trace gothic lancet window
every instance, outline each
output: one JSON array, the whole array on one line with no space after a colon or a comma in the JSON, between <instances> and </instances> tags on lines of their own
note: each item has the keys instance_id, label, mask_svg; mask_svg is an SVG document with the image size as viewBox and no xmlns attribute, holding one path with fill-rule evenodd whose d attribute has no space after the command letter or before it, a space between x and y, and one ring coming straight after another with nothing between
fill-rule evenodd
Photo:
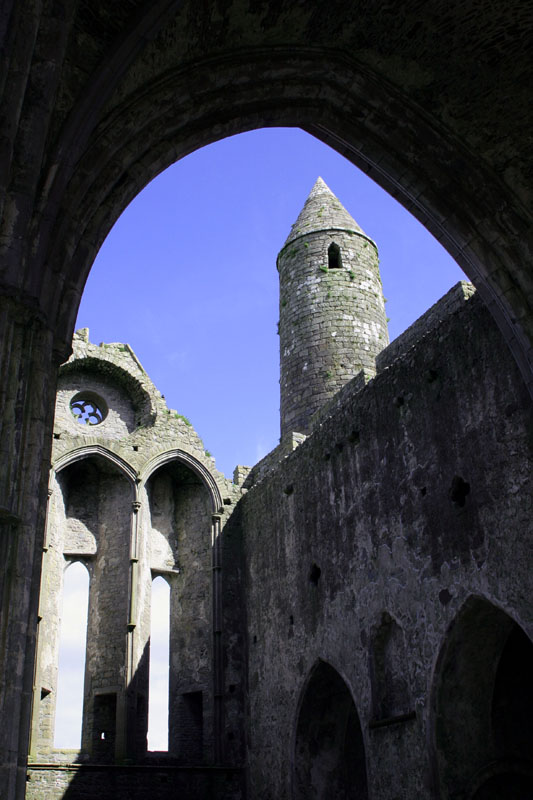
<instances>
[{"instance_id":1,"label":"gothic lancet window","mask_svg":"<svg viewBox=\"0 0 533 800\"><path fill-rule=\"evenodd\" d=\"M87 568L78 561L67 567L64 578L63 595L63 607L60 638L58 682L56 709L54 744L55 748L80 748L83 710L85 664L86 656L86 640L89 588L89 574Z\"/></svg>"},{"instance_id":2,"label":"gothic lancet window","mask_svg":"<svg viewBox=\"0 0 533 800\"><path fill-rule=\"evenodd\" d=\"M169 652L170 630L170 586L163 577L159 576L152 581L150 651L149 684L148 751L168 752L169 681Z\"/></svg>"}]
</instances>

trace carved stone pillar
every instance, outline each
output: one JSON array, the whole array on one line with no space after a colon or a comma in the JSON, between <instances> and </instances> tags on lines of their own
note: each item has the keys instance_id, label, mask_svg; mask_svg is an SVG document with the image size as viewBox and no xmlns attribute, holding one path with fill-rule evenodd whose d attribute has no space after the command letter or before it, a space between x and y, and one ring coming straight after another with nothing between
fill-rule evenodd
<instances>
[{"instance_id":1,"label":"carved stone pillar","mask_svg":"<svg viewBox=\"0 0 533 800\"><path fill-rule=\"evenodd\" d=\"M0 718L7 722L0 727L0 781L6 800L22 800L25 792L25 770L29 738L38 601L52 431L57 367L60 359L54 352L53 334L36 310L11 298L0 298L0 472L0 675Z\"/></svg>"}]
</instances>

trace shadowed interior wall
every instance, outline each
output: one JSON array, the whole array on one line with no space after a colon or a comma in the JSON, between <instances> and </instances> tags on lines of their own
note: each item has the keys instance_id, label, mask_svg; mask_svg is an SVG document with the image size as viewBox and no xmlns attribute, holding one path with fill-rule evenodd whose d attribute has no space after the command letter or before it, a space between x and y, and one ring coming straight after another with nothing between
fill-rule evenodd
<instances>
[{"instance_id":1,"label":"shadowed interior wall","mask_svg":"<svg viewBox=\"0 0 533 800\"><path fill-rule=\"evenodd\" d=\"M459 305L449 307L450 296L432 309L421 328L416 327L378 359L379 373L366 385L354 380L325 411L311 436L249 488L241 503L245 560L246 622L248 634L249 763L251 796L256 800L288 797L291 777L287 756L298 730L296 722L302 683L318 659L334 665L350 687L364 733L369 795L385 800L407 797L433 798L431 761L427 743L434 726L430 697L437 677L434 666L453 619L471 594L484 595L494 608L504 600L518 619L531 626L531 461L533 444L528 398L519 374L506 358L503 341L477 295L462 295ZM499 660L513 624L506 616L503 626L494 618L500 641L491 651L490 626L472 620L463 662L456 649L444 672L471 660L477 694L486 700L484 717L466 714L474 683L452 682L443 696L437 726L447 725L436 746L436 759L444 758L454 782L484 765L484 744L491 731L491 701ZM508 698L504 705L517 708Z\"/></svg>"}]
</instances>

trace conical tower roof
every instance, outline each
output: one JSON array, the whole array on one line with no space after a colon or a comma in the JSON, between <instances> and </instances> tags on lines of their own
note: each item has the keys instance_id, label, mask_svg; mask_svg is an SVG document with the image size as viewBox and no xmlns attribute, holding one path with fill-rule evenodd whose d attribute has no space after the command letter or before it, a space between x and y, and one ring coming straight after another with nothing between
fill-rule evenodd
<instances>
[{"instance_id":1,"label":"conical tower roof","mask_svg":"<svg viewBox=\"0 0 533 800\"><path fill-rule=\"evenodd\" d=\"M334 229L348 230L365 235L364 232L328 187L321 177L318 177L296 221L293 225L284 247L299 236L313 232Z\"/></svg>"}]
</instances>

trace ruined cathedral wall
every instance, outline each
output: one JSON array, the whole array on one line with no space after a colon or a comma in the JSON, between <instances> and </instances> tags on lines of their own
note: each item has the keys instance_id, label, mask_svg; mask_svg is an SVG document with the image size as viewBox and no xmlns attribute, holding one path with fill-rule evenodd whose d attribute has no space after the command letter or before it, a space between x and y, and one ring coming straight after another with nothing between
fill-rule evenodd
<instances>
[{"instance_id":1,"label":"ruined cathedral wall","mask_svg":"<svg viewBox=\"0 0 533 800\"><path fill-rule=\"evenodd\" d=\"M306 681L319 658L333 667L349 687L359 716L366 755L369 795L376 798L431 797L431 696L438 655L452 621L470 595L482 596L504 610L532 635L530 555L531 479L531 427L529 398L497 328L479 298L474 296L429 331L364 387L354 384L354 389L308 439L247 493L240 505L246 565L245 578L248 656L250 796L257 800L289 798L299 701ZM391 676L388 689L380 678L380 672Z\"/></svg>"},{"instance_id":2,"label":"ruined cathedral wall","mask_svg":"<svg viewBox=\"0 0 533 800\"><path fill-rule=\"evenodd\" d=\"M224 608L225 622L215 616L215 581L219 607L223 578L216 572L214 550L242 490L218 472L199 435L184 415L167 407L165 399L153 385L128 344L92 345L85 329L75 335L72 358L61 370L55 417L47 533L41 599L39 650L37 661L28 797L37 796L48 780L52 797L62 795L54 773L46 766L56 762L92 762L107 765L127 758L138 763L147 758L148 668L152 579L161 574L171 587L169 759L183 763L212 763L219 743L215 743L215 706L224 692L224 662L212 643L223 628L226 659L242 665L242 637L234 643L231 632L240 623L236 610ZM85 703L81 751L55 749L54 740L63 579L67 565L78 559L88 568L90 579L85 679ZM232 738L242 754L242 698L240 694L229 717ZM197 741L191 746L187 719L191 716ZM90 414L90 424L79 424L76 414ZM77 785L81 779L75 771L67 778ZM223 722L216 720L219 739ZM231 674L232 687L239 681Z\"/></svg>"}]
</instances>

